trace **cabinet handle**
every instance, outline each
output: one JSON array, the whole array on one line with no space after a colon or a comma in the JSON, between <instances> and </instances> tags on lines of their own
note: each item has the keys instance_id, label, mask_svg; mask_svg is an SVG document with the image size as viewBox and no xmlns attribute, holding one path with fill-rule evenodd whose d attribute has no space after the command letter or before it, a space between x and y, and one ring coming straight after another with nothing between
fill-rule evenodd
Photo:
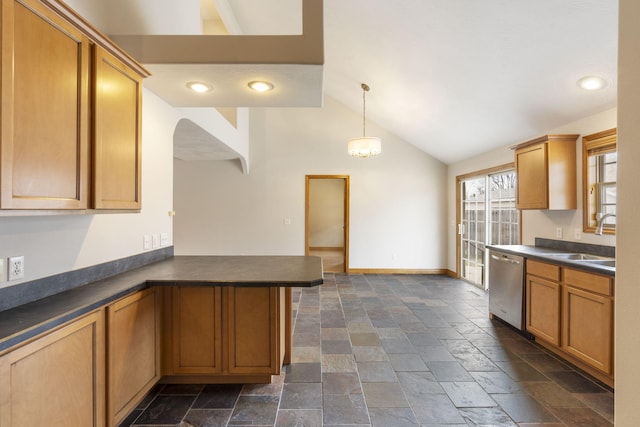
<instances>
[{"instance_id":1,"label":"cabinet handle","mask_svg":"<svg viewBox=\"0 0 640 427\"><path fill-rule=\"evenodd\" d=\"M513 259L504 257L499 257L495 255L493 255L492 253L491 258L497 261L510 263L515 264L520 264L520 261L518 260Z\"/></svg>"}]
</instances>

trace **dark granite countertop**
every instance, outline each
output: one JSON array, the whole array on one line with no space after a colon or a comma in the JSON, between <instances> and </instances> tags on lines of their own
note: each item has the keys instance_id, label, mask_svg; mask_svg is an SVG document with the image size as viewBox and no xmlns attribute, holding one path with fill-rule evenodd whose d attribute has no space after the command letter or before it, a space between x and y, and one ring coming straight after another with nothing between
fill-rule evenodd
<instances>
[{"instance_id":1,"label":"dark granite countertop","mask_svg":"<svg viewBox=\"0 0 640 427\"><path fill-rule=\"evenodd\" d=\"M270 287L311 287L323 284L322 261L320 257L293 256L176 256L164 260L26 304L0 312L0 352L19 343L116 300L133 292L152 286L247 286Z\"/></svg>"},{"instance_id":2,"label":"dark granite countertop","mask_svg":"<svg viewBox=\"0 0 640 427\"><path fill-rule=\"evenodd\" d=\"M584 248L562 248L528 245L487 245L488 249L524 257L530 259L535 259L572 268L610 276L615 276L615 267L582 261L561 258L552 256L553 254L566 253L591 253L595 255L608 256L613 258L615 255L609 252L584 250Z\"/></svg>"}]
</instances>

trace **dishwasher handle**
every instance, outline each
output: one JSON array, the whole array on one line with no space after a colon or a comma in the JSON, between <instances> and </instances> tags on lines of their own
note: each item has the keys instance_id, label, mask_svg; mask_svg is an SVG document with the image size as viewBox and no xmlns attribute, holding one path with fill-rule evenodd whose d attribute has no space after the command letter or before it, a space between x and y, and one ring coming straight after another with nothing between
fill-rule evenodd
<instances>
[{"instance_id":1,"label":"dishwasher handle","mask_svg":"<svg viewBox=\"0 0 640 427\"><path fill-rule=\"evenodd\" d=\"M505 262L518 265L520 262L519 260L506 257L499 257L493 254L491 254L491 258L494 260L502 262Z\"/></svg>"}]
</instances>

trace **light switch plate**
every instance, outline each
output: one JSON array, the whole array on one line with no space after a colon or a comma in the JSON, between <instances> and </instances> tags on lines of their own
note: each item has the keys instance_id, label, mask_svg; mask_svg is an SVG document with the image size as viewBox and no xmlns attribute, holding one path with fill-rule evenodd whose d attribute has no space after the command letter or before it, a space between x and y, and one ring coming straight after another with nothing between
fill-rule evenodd
<instances>
[{"instance_id":1,"label":"light switch plate","mask_svg":"<svg viewBox=\"0 0 640 427\"><path fill-rule=\"evenodd\" d=\"M5 262L4 258L0 258L0 283L5 282L7 278L5 268Z\"/></svg>"}]
</instances>

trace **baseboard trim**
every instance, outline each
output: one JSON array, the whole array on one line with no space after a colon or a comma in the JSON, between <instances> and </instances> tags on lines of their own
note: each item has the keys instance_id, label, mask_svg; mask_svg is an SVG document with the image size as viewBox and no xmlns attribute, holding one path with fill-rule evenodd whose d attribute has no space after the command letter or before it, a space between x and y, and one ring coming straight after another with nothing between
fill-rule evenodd
<instances>
[{"instance_id":1,"label":"baseboard trim","mask_svg":"<svg viewBox=\"0 0 640 427\"><path fill-rule=\"evenodd\" d=\"M452 278L459 278L457 272L450 270L447 269L446 271L446 275Z\"/></svg>"},{"instance_id":2,"label":"baseboard trim","mask_svg":"<svg viewBox=\"0 0 640 427\"><path fill-rule=\"evenodd\" d=\"M445 269L366 269L350 268L346 274L395 274L418 275L441 275L446 274L447 276L449 270Z\"/></svg>"},{"instance_id":3,"label":"baseboard trim","mask_svg":"<svg viewBox=\"0 0 640 427\"><path fill-rule=\"evenodd\" d=\"M309 250L312 251L344 251L344 247L332 247L326 246L328 247L322 246L318 247L309 247Z\"/></svg>"}]
</instances>

